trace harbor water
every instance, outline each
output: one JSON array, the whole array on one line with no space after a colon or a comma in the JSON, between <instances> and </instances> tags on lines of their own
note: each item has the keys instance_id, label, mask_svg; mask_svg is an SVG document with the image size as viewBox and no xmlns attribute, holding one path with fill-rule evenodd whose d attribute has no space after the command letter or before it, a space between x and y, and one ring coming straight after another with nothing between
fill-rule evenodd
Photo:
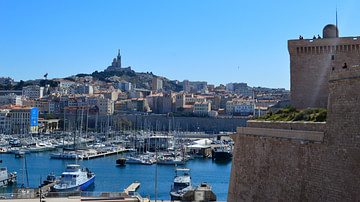
<instances>
[{"instance_id":1,"label":"harbor water","mask_svg":"<svg viewBox=\"0 0 360 202\"><path fill-rule=\"evenodd\" d=\"M9 172L16 171L18 174L18 180L15 186L20 187L24 183L24 187L38 187L40 183L40 177L44 180L49 173L53 172L56 176L60 176L67 164L71 164L76 163L88 168L96 174L95 184L85 191L90 191L95 195L101 192L122 192L132 183L137 181L141 184L137 192L144 197L148 195L151 199L155 199L155 182L156 164L150 165L128 164L125 166L116 166L116 159L126 156L126 154L118 154L87 160L76 160L50 159L50 152L42 152L40 153L34 153L26 154L26 158L15 158L13 154L0 154L0 158L3 162L1 166L6 166ZM200 158L196 158L186 162L185 167L191 169L192 184L198 185L204 182L212 186L212 190L217 196L217 201L226 201L230 177L231 167L231 162L218 163L210 159ZM171 165L157 165L157 199L162 200L170 200L170 188L173 183L175 172L175 166ZM13 191L11 187L0 188L1 193L9 192ZM26 165L27 171L27 178L26 175L26 168L23 173L23 166Z\"/></svg>"}]
</instances>

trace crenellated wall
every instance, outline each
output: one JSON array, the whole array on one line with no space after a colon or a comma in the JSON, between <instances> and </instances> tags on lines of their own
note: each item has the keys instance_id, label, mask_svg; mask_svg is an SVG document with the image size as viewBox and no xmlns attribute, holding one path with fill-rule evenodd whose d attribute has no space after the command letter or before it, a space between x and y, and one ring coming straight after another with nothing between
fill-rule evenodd
<instances>
[{"instance_id":1,"label":"crenellated wall","mask_svg":"<svg viewBox=\"0 0 360 202\"><path fill-rule=\"evenodd\" d=\"M360 66L355 66L344 69L336 69L331 72L329 84L328 115L325 127L320 124L312 123L290 123L248 122L248 127L256 129L238 133L232 136L235 142L235 146L229 188L228 201L360 201L360 91ZM292 139L296 131L304 131L316 134L323 132L323 141L311 141L312 136ZM290 137L284 137L274 134L270 135L272 130L280 130Z\"/></svg>"}]
</instances>

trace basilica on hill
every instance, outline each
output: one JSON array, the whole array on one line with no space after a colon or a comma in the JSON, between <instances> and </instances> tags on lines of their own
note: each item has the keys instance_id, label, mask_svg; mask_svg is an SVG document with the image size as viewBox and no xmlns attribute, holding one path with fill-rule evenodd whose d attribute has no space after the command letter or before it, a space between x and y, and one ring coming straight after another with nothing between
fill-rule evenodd
<instances>
[{"instance_id":1,"label":"basilica on hill","mask_svg":"<svg viewBox=\"0 0 360 202\"><path fill-rule=\"evenodd\" d=\"M121 65L121 61L120 48L118 51L118 54L116 58L114 58L112 63L110 67L109 65L105 70L105 72L122 72L122 71L126 72L131 71L131 67L130 66L128 67L122 67Z\"/></svg>"}]
</instances>

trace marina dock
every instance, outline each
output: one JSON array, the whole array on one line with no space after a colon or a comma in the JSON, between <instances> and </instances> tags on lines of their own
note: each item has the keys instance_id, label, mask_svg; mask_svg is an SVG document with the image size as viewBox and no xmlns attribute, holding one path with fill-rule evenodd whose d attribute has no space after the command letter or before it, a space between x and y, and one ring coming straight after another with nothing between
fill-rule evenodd
<instances>
[{"instance_id":1,"label":"marina dock","mask_svg":"<svg viewBox=\"0 0 360 202\"><path fill-rule=\"evenodd\" d=\"M102 153L100 153L92 155L87 156L83 158L83 160L87 160L100 157L104 157L108 155L111 155L120 153L124 152L128 152L128 149L118 149L120 150L106 152Z\"/></svg>"},{"instance_id":2,"label":"marina dock","mask_svg":"<svg viewBox=\"0 0 360 202\"><path fill-rule=\"evenodd\" d=\"M56 181L46 185L40 187L38 192L40 192L40 188L41 189L41 193L43 194L47 194L46 193L50 192L51 188L52 187L56 184L60 182L60 180L56 180Z\"/></svg>"},{"instance_id":3,"label":"marina dock","mask_svg":"<svg viewBox=\"0 0 360 202\"><path fill-rule=\"evenodd\" d=\"M125 193L127 194L131 193L130 194L135 192L140 186L140 183L136 182L134 183L132 183L129 187L124 190Z\"/></svg>"}]
</instances>

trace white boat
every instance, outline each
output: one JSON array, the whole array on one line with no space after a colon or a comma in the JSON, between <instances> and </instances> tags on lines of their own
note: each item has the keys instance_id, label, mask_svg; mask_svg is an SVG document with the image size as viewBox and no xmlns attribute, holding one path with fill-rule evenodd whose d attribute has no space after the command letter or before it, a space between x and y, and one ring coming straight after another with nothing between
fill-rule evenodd
<instances>
[{"instance_id":1,"label":"white boat","mask_svg":"<svg viewBox=\"0 0 360 202\"><path fill-rule=\"evenodd\" d=\"M192 184L191 182L190 169L182 168L180 169L176 169L175 172L174 183L171 187L170 196L171 194L171 200L181 200L184 194L188 191L195 190L195 188Z\"/></svg>"},{"instance_id":2,"label":"white boat","mask_svg":"<svg viewBox=\"0 0 360 202\"><path fill-rule=\"evenodd\" d=\"M133 157L129 157L126 159L126 163L131 164L137 164L148 165L152 165L152 162L148 159Z\"/></svg>"},{"instance_id":3,"label":"white boat","mask_svg":"<svg viewBox=\"0 0 360 202\"><path fill-rule=\"evenodd\" d=\"M50 158L55 159L81 159L84 157L80 154L74 153L67 152L69 153L52 153L50 154Z\"/></svg>"},{"instance_id":4,"label":"white boat","mask_svg":"<svg viewBox=\"0 0 360 202\"><path fill-rule=\"evenodd\" d=\"M62 173L61 180L58 184L54 185L54 190L60 192L68 192L81 191L85 189L94 183L95 178L95 174L91 172L88 168L80 168L80 165L74 164L72 164L67 166L65 172Z\"/></svg>"},{"instance_id":5,"label":"white boat","mask_svg":"<svg viewBox=\"0 0 360 202\"><path fill-rule=\"evenodd\" d=\"M17 173L15 172L8 173L7 168L5 167L1 167L0 170L0 187L3 186L5 186L9 184L12 184L16 183L17 179Z\"/></svg>"},{"instance_id":6,"label":"white boat","mask_svg":"<svg viewBox=\"0 0 360 202\"><path fill-rule=\"evenodd\" d=\"M157 160L157 164L164 165L183 165L185 163L183 159L181 158L175 158L171 157L173 158L164 158Z\"/></svg>"}]
</instances>

